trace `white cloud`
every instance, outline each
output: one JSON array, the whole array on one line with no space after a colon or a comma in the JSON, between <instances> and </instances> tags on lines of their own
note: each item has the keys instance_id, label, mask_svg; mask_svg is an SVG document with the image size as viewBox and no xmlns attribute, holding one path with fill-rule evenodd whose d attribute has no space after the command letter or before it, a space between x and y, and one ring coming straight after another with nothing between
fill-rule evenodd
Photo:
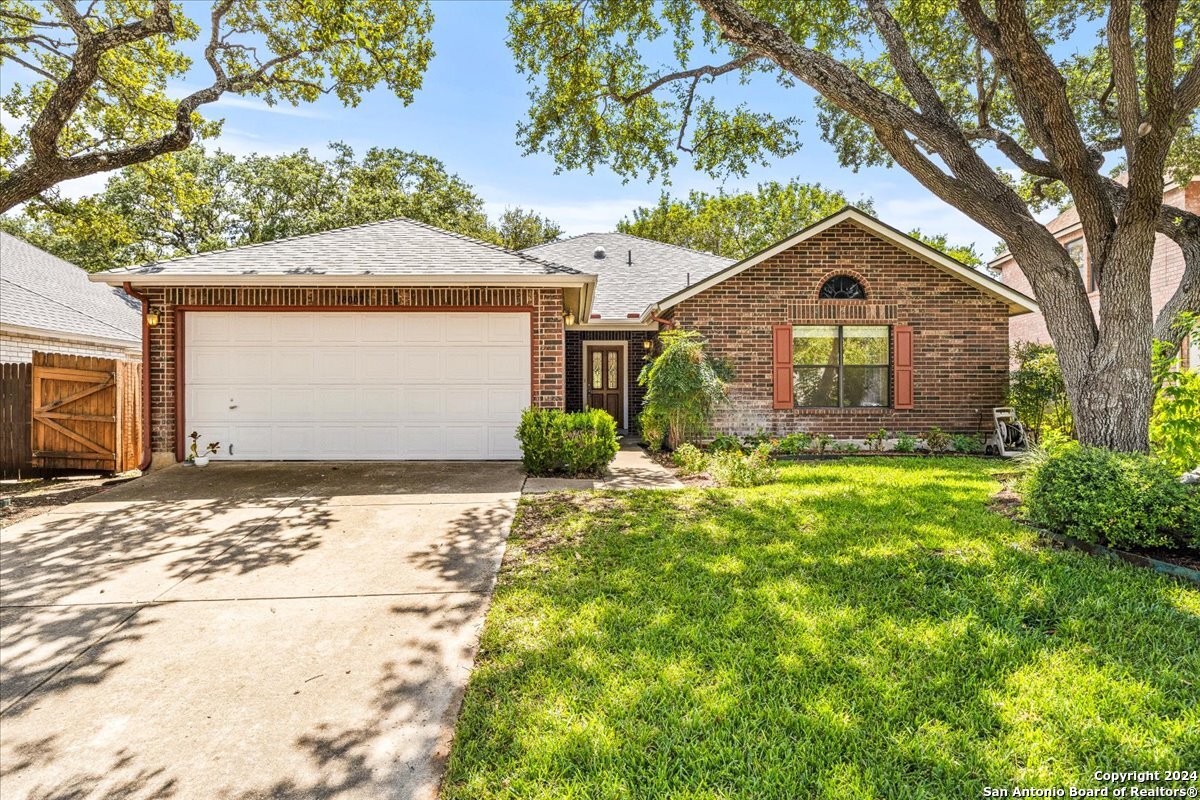
<instances>
[{"instance_id":1,"label":"white cloud","mask_svg":"<svg viewBox=\"0 0 1200 800\"><path fill-rule=\"evenodd\" d=\"M219 107L233 108L266 113L305 118L318 119L330 119L331 115L310 106L293 106L287 102L279 102L272 106L257 98L225 94L212 105Z\"/></svg>"},{"instance_id":2,"label":"white cloud","mask_svg":"<svg viewBox=\"0 0 1200 800\"><path fill-rule=\"evenodd\" d=\"M226 93L213 103L200 107L202 114L205 108L225 108L287 116L314 119L331 119L332 115L308 105L294 106L285 101L270 105L264 101L255 97ZM166 90L166 94L169 98L178 100L203 87L182 83L171 83Z\"/></svg>"}]
</instances>

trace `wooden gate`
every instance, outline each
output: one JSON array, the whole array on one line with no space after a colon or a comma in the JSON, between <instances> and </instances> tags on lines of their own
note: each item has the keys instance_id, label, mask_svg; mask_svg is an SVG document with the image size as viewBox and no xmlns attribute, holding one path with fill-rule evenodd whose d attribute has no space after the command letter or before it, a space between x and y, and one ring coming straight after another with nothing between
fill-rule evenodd
<instances>
[{"instance_id":1,"label":"wooden gate","mask_svg":"<svg viewBox=\"0 0 1200 800\"><path fill-rule=\"evenodd\" d=\"M121 472L136 468L140 459L141 442L140 407L140 364L112 359L34 352L32 372L32 466L43 469L82 469Z\"/></svg>"}]
</instances>

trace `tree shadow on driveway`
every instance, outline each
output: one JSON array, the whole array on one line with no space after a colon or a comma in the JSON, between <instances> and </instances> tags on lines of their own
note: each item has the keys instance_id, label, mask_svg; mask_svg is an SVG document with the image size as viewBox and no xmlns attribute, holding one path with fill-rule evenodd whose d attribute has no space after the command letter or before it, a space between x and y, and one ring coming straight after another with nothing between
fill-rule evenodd
<instances>
[{"instance_id":1,"label":"tree shadow on driveway","mask_svg":"<svg viewBox=\"0 0 1200 800\"><path fill-rule=\"evenodd\" d=\"M181 469L96 497L86 507L42 518L3 537L4 643L3 779L17 795L44 798L125 797L423 797L435 794L519 487L519 475L483 473L485 492L470 484L470 469L433 471L389 465L318 468L314 480L280 480L268 470L245 470L245 485L225 486L218 473L234 471L233 465L215 465L199 485ZM321 559L341 560L345 576L379 573L379 554L394 556L397 574L438 586L440 590L380 595L351 586L334 596L308 593L298 584L292 597L255 595L261 575L281 586L297 574L322 576ZM403 532L377 530L382 546L360 551L351 545L374 538L346 527L356 520L394 519L411 523ZM407 552L395 537L420 534ZM269 465L286 474L292 465Z\"/></svg>"}]
</instances>

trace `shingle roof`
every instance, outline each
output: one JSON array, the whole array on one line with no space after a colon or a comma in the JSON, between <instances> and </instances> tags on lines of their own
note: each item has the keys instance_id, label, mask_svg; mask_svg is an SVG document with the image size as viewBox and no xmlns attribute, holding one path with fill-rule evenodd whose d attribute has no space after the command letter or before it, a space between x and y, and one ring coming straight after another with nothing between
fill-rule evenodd
<instances>
[{"instance_id":1,"label":"shingle roof","mask_svg":"<svg viewBox=\"0 0 1200 800\"><path fill-rule=\"evenodd\" d=\"M652 304L734 263L732 259L622 233L590 233L526 249L522 252L544 258L598 275L592 311L603 319L627 319L630 314L640 315ZM607 255L602 259L594 258L594 251L601 246Z\"/></svg>"},{"instance_id":2,"label":"shingle roof","mask_svg":"<svg viewBox=\"0 0 1200 800\"><path fill-rule=\"evenodd\" d=\"M399 218L162 261L107 271L105 276L192 275L217 276L335 276L467 275L490 274L525 276L576 274L576 270L409 219Z\"/></svg>"},{"instance_id":3,"label":"shingle roof","mask_svg":"<svg viewBox=\"0 0 1200 800\"><path fill-rule=\"evenodd\" d=\"M119 289L90 282L85 271L16 237L0 232L0 323L69 335L141 342L140 304Z\"/></svg>"}]
</instances>

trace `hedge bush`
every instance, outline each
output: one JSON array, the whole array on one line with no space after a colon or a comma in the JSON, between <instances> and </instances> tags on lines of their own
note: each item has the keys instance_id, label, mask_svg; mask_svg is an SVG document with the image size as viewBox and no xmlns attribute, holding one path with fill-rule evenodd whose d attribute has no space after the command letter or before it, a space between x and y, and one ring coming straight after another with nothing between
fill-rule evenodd
<instances>
[{"instance_id":1,"label":"hedge bush","mask_svg":"<svg viewBox=\"0 0 1200 800\"><path fill-rule=\"evenodd\" d=\"M1054 531L1086 541L1114 547L1185 547L1200 544L1196 532L1200 525L1200 497L1189 487L1177 481L1163 464L1145 455L1118 453L1099 448L1074 446L1059 449L1032 466L1024 484L1025 504L1031 520Z\"/></svg>"},{"instance_id":2,"label":"hedge bush","mask_svg":"<svg viewBox=\"0 0 1200 800\"><path fill-rule=\"evenodd\" d=\"M562 476L577 477L602 475L615 456L619 448L615 421L611 415L600 409L569 413L554 409L529 408L523 413L517 433L522 449L522 463L530 476Z\"/></svg>"}]
</instances>

